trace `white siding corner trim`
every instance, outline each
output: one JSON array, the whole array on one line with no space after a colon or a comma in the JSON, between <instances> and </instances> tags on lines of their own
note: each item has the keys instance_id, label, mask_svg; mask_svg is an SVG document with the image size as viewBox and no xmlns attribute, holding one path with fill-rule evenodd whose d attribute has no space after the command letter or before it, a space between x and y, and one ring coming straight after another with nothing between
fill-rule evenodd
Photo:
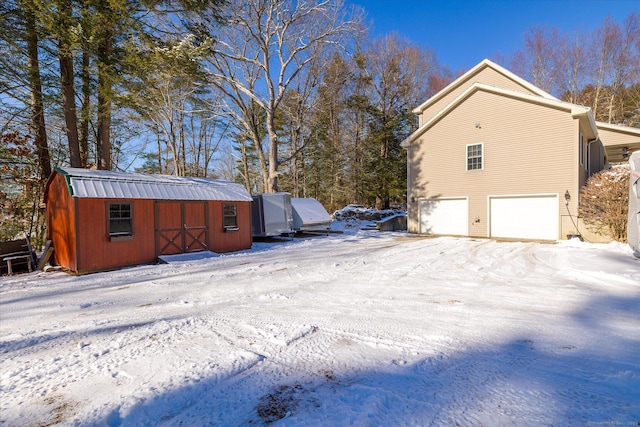
<instances>
[{"instance_id":1,"label":"white siding corner trim","mask_svg":"<svg viewBox=\"0 0 640 427\"><path fill-rule=\"evenodd\" d=\"M468 197L455 197L453 198L421 199L419 202L420 234L455 235L468 236Z\"/></svg>"},{"instance_id":2,"label":"white siding corner trim","mask_svg":"<svg viewBox=\"0 0 640 427\"><path fill-rule=\"evenodd\" d=\"M559 194L549 194L520 195L506 196L488 196L490 237L501 238L559 240Z\"/></svg>"}]
</instances>

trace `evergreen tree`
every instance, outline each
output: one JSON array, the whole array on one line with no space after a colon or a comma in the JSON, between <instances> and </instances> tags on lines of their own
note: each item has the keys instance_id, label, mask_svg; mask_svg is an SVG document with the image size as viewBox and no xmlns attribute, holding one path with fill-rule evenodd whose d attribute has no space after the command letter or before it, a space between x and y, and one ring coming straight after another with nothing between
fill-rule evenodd
<instances>
[{"instance_id":1,"label":"evergreen tree","mask_svg":"<svg viewBox=\"0 0 640 427\"><path fill-rule=\"evenodd\" d=\"M310 141L306 151L306 190L308 195L317 199L330 211L343 207L350 199L352 187L347 177L349 166L349 160L353 154L349 147L348 125L345 118L347 101L352 72L349 64L343 56L334 54L324 67L324 73L318 91L318 101L311 117Z\"/></svg>"},{"instance_id":2,"label":"evergreen tree","mask_svg":"<svg viewBox=\"0 0 640 427\"><path fill-rule=\"evenodd\" d=\"M0 8L0 47L3 53L0 57L0 92L2 96L2 105L9 114L6 122L2 127L2 133L19 134L19 130L33 135L33 144L39 166L39 179L43 185L51 173L51 163L45 119L45 106L44 101L45 95L42 82L42 73L40 65L40 42L42 32L36 18L36 7L31 0L6 1ZM30 117L22 117L20 103L29 107Z\"/></svg>"}]
</instances>

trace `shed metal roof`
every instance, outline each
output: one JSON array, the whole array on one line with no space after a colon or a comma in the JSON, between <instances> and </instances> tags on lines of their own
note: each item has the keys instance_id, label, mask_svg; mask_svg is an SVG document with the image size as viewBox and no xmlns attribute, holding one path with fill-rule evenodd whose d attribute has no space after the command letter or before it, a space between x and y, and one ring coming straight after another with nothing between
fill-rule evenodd
<instances>
[{"instance_id":1,"label":"shed metal roof","mask_svg":"<svg viewBox=\"0 0 640 427\"><path fill-rule=\"evenodd\" d=\"M66 179L70 193L73 197L84 198L114 198L137 199L172 200L211 200L234 201L252 201L251 196L241 184L229 181L216 179L144 174L74 168L56 168Z\"/></svg>"}]
</instances>

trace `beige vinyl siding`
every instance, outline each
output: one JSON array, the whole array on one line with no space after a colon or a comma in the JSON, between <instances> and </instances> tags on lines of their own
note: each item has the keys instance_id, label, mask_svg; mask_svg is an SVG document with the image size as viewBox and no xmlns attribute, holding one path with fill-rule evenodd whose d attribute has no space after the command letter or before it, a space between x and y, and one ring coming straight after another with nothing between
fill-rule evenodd
<instances>
[{"instance_id":1,"label":"beige vinyl siding","mask_svg":"<svg viewBox=\"0 0 640 427\"><path fill-rule=\"evenodd\" d=\"M506 195L559 194L562 201L567 188L573 193L577 190L576 171L579 123L568 111L535 104L483 91L477 91L446 115L412 143L409 149L409 175L411 192L409 200L433 197L469 197L469 234L473 236L488 236L488 195ZM466 171L466 145L484 143L483 170ZM410 231L415 231L415 215L410 215ZM559 221L565 207L562 202L559 207ZM572 202L578 198L577 194L572 194ZM473 222L478 217L480 222Z\"/></svg>"},{"instance_id":2,"label":"beige vinyl siding","mask_svg":"<svg viewBox=\"0 0 640 427\"><path fill-rule=\"evenodd\" d=\"M606 129L599 127L598 132L600 138L602 142L605 147L611 146L624 145L631 145L640 143L640 136L625 132Z\"/></svg>"},{"instance_id":3,"label":"beige vinyl siding","mask_svg":"<svg viewBox=\"0 0 640 427\"><path fill-rule=\"evenodd\" d=\"M640 129L636 128L626 128L619 126L598 123L598 131L600 139L604 145L608 163L628 162L628 156L625 157L625 152L629 155L634 151L640 150Z\"/></svg>"},{"instance_id":4,"label":"beige vinyl siding","mask_svg":"<svg viewBox=\"0 0 640 427\"><path fill-rule=\"evenodd\" d=\"M445 107L463 92L475 83L481 83L493 86L519 91L524 93L531 94L530 91L517 82L500 73L494 69L489 67L485 67L458 85L424 110L420 116L419 125L426 123L432 117Z\"/></svg>"}]
</instances>

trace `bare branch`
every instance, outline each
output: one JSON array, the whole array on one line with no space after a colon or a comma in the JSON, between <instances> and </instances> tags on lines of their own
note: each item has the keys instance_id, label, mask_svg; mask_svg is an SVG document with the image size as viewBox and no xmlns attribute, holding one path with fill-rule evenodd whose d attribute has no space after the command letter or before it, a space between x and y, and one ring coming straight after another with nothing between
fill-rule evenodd
<instances>
[{"instance_id":1,"label":"bare branch","mask_svg":"<svg viewBox=\"0 0 640 427\"><path fill-rule=\"evenodd\" d=\"M307 71L316 58L325 54L329 49L340 48L358 29L359 18L346 13L341 1L324 0L316 2L285 0L232 0L232 8L238 12L229 25L222 29L214 54L210 60L212 84L228 96L237 111L235 118L242 118L243 128L252 129L251 121L255 119L253 110L246 108L245 98L250 99L264 111L266 129L269 143L268 170L263 178L268 183L266 191L277 191L278 168L281 162L278 156L279 144L274 121L284 97L295 83L306 78L312 78ZM252 130L255 146L261 148L262 136Z\"/></svg>"}]
</instances>

